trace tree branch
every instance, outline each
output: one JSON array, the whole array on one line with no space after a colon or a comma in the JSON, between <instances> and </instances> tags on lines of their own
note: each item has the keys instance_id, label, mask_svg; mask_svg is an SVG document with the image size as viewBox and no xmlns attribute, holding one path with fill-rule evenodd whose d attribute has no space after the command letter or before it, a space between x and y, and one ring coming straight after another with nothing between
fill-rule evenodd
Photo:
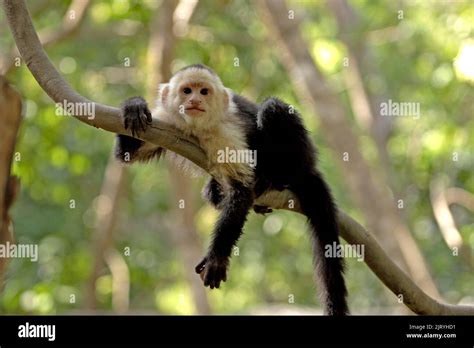
<instances>
[{"instance_id":1,"label":"tree branch","mask_svg":"<svg viewBox=\"0 0 474 348\"><path fill-rule=\"evenodd\" d=\"M64 40L68 38L76 33L80 27L85 17L86 11L90 4L90 0L73 0L63 16L62 27L58 30L59 29L48 28L42 32L41 32L39 36L44 47Z\"/></svg>"},{"instance_id":2,"label":"tree branch","mask_svg":"<svg viewBox=\"0 0 474 348\"><path fill-rule=\"evenodd\" d=\"M454 252L455 250L459 252L468 267L472 268L474 265L472 262L471 248L463 242L462 236L457 227L449 206L442 178L435 178L430 185L430 198L434 216L438 225L443 238L450 249Z\"/></svg>"},{"instance_id":3,"label":"tree branch","mask_svg":"<svg viewBox=\"0 0 474 348\"><path fill-rule=\"evenodd\" d=\"M95 119L89 119L78 114L74 116L85 123L111 132L132 135L122 127L118 109L93 102L76 93L61 76L50 62L40 43L25 4L24 0L3 0L3 5L9 25L20 52L28 67L40 85L55 102L67 101L77 103L85 102L95 104ZM383 250L371 235L359 224L340 210L338 218L342 237L351 244L362 244L366 245L365 261L376 275L397 295L402 294L406 305L416 313L438 315L462 315L474 314L474 307L468 306L455 306L438 302L425 294L404 272L389 259ZM205 170L209 170L208 162L204 152L193 139L188 139L175 129L154 120L153 127L142 135L141 139L169 149L191 160ZM255 203L262 205L268 205L274 208L298 211L298 203L293 210L288 208L288 200L295 199L289 191L273 192L260 199Z\"/></svg>"},{"instance_id":4,"label":"tree branch","mask_svg":"<svg viewBox=\"0 0 474 348\"><path fill-rule=\"evenodd\" d=\"M445 190L445 196L447 201L449 205L453 204L457 204L462 206L474 213L474 195L467 191L461 188L456 187L452 187Z\"/></svg>"}]
</instances>

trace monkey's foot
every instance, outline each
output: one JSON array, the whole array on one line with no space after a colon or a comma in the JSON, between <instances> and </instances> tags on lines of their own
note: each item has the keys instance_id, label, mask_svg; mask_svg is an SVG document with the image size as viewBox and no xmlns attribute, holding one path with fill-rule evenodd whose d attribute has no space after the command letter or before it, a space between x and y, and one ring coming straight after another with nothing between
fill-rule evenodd
<instances>
[{"instance_id":1,"label":"monkey's foot","mask_svg":"<svg viewBox=\"0 0 474 348\"><path fill-rule=\"evenodd\" d=\"M204 286L208 286L212 289L220 287L220 283L226 281L226 274L229 261L227 257L223 257L211 256L207 255L195 268L195 272L199 274L204 283Z\"/></svg>"},{"instance_id":2,"label":"monkey's foot","mask_svg":"<svg viewBox=\"0 0 474 348\"><path fill-rule=\"evenodd\" d=\"M152 115L149 109L145 100L141 97L134 97L125 101L121 108L124 127L126 129L130 128L131 132L133 136L138 136L140 132L145 132L147 127L152 121Z\"/></svg>"},{"instance_id":3,"label":"monkey's foot","mask_svg":"<svg viewBox=\"0 0 474 348\"><path fill-rule=\"evenodd\" d=\"M254 205L253 208L253 209L255 213L264 215L268 213L271 213L273 210L267 206L258 205Z\"/></svg>"}]
</instances>

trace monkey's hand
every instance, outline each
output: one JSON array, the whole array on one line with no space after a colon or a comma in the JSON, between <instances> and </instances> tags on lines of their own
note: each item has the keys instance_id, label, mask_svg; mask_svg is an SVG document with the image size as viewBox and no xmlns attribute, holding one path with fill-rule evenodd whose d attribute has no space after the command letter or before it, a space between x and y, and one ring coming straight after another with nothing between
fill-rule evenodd
<instances>
[{"instance_id":1,"label":"monkey's hand","mask_svg":"<svg viewBox=\"0 0 474 348\"><path fill-rule=\"evenodd\" d=\"M220 257L213 255L209 254L196 266L195 270L200 276L204 283L204 286L208 286L212 289L219 288L221 281L224 282L226 281L226 274L229 262L228 257Z\"/></svg>"},{"instance_id":2,"label":"monkey's hand","mask_svg":"<svg viewBox=\"0 0 474 348\"><path fill-rule=\"evenodd\" d=\"M126 129L130 129L133 136L139 136L139 133L145 131L147 127L152 121L152 115L149 109L146 101L141 97L133 97L128 99L123 103L121 108L124 127Z\"/></svg>"}]
</instances>

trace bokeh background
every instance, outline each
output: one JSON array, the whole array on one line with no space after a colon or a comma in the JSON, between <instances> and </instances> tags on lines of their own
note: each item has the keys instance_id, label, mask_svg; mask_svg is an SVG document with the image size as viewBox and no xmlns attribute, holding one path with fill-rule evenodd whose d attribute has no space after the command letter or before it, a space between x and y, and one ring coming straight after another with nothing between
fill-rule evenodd
<instances>
[{"instance_id":1,"label":"bokeh background","mask_svg":"<svg viewBox=\"0 0 474 348\"><path fill-rule=\"evenodd\" d=\"M473 197L474 187L474 7L472 1L287 1L287 5L300 24L300 31L313 62L344 115L350 136L358 140L358 147L347 151L360 154L378 180L357 178L368 185L383 185L382 196L363 205L346 181L361 174L340 167L341 154L326 140L338 132L321 126L319 109L295 87L295 78L280 57L283 53L265 22L257 1L134 1L130 0L27 1L37 30L46 37L66 30L71 13L81 17L78 27L53 40L45 48L54 64L79 93L97 102L118 106L125 98L143 94L151 102L158 82L186 64L203 63L216 70L226 86L258 102L273 94L298 108L320 151L320 166L340 207L364 225L380 228L380 202L388 200L421 254L430 278L425 288L450 303L473 303L474 287L472 252L474 245ZM16 242L39 244L40 257L36 263L23 259L10 261L0 297L0 313L150 313L179 314L214 313L318 313L320 309L313 280L312 257L304 217L288 212L278 211L266 216L251 214L232 261L227 283L220 291L204 289L192 268L204 253L217 213L199 197L204 178L184 178L164 162L120 168L110 157L115 135L85 125L69 117L55 116L55 105L40 88L24 64L11 66L14 43L3 16L0 12L0 46L5 74L24 98L24 115L16 150L22 157L13 163L13 173L21 178L21 194L12 210ZM404 306L389 292L363 262L348 258L346 275L351 310L356 313L405 313ZM418 263L404 253L407 247L389 223L376 232L390 256L402 264ZM389 101L415 102L420 104L420 117L380 117L380 103ZM454 220L455 231L461 238L458 256L442 228ZM370 128L364 120L364 104L369 107ZM159 55L166 48L169 55Z\"/></svg>"}]
</instances>

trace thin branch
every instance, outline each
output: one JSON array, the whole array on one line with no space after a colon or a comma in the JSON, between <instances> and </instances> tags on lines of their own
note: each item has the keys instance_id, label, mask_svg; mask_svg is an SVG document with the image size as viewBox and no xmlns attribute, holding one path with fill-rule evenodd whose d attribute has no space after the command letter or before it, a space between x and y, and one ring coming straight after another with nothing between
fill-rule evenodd
<instances>
[{"instance_id":1,"label":"thin branch","mask_svg":"<svg viewBox=\"0 0 474 348\"><path fill-rule=\"evenodd\" d=\"M173 14L173 32L176 37L182 37L186 35L189 29L189 22L191 18L198 3L198 0L180 0Z\"/></svg>"},{"instance_id":2,"label":"thin branch","mask_svg":"<svg viewBox=\"0 0 474 348\"><path fill-rule=\"evenodd\" d=\"M433 210L436 220L437 221L445 241L449 248L461 248L463 244L462 238L455 224L454 219L449 209L449 207L445 197L443 184L441 180L433 180L430 186L430 197Z\"/></svg>"},{"instance_id":3,"label":"thin branch","mask_svg":"<svg viewBox=\"0 0 474 348\"><path fill-rule=\"evenodd\" d=\"M474 315L474 306L457 306L441 303L426 295L387 255L371 235L359 224L340 210L338 219L342 237L351 244L362 244L366 245L365 261L376 275L397 295L402 294L406 305L416 313L438 315ZM11 29L20 51L28 66L40 85L55 101L92 102L81 96L72 89L51 64L40 43L34 29L25 4L24 0L3 0L4 9ZM188 139L171 127L154 122L154 127L143 134L142 139L166 148L188 158L204 169L208 170L207 160L204 151L197 146L194 141ZM96 108L95 118L91 120L84 117L77 118L84 122L111 132L130 135L121 125L118 109L95 103ZM288 205L289 200L297 201L288 190L280 192L273 192L258 200L256 204L289 210ZM298 207L297 203L292 211L297 211Z\"/></svg>"},{"instance_id":4,"label":"thin branch","mask_svg":"<svg viewBox=\"0 0 474 348\"><path fill-rule=\"evenodd\" d=\"M474 195L471 193L461 188L456 187L452 187L445 190L445 196L447 201L449 205L454 204L461 205L472 212L474 212Z\"/></svg>"},{"instance_id":5,"label":"thin branch","mask_svg":"<svg viewBox=\"0 0 474 348\"><path fill-rule=\"evenodd\" d=\"M106 252L104 256L106 264L110 270L112 277L112 307L116 313L125 313L128 311L129 307L130 279L130 274L128 266L122 254L118 252L115 248L111 247Z\"/></svg>"},{"instance_id":6,"label":"thin branch","mask_svg":"<svg viewBox=\"0 0 474 348\"><path fill-rule=\"evenodd\" d=\"M473 267L472 262L471 248L465 244L457 227L453 216L449 208L448 200L446 198L446 193L442 179L436 179L431 182L430 189L430 198L433 211L436 221L439 227L444 240L448 246L453 252L458 251L461 255L463 259L469 267Z\"/></svg>"},{"instance_id":7,"label":"thin branch","mask_svg":"<svg viewBox=\"0 0 474 348\"><path fill-rule=\"evenodd\" d=\"M90 4L90 0L73 0L67 10L63 17L62 25L60 29L48 28L39 34L40 40L45 47L52 44L57 43L66 39L70 37L76 33L85 19L85 15L88 8Z\"/></svg>"}]
</instances>

